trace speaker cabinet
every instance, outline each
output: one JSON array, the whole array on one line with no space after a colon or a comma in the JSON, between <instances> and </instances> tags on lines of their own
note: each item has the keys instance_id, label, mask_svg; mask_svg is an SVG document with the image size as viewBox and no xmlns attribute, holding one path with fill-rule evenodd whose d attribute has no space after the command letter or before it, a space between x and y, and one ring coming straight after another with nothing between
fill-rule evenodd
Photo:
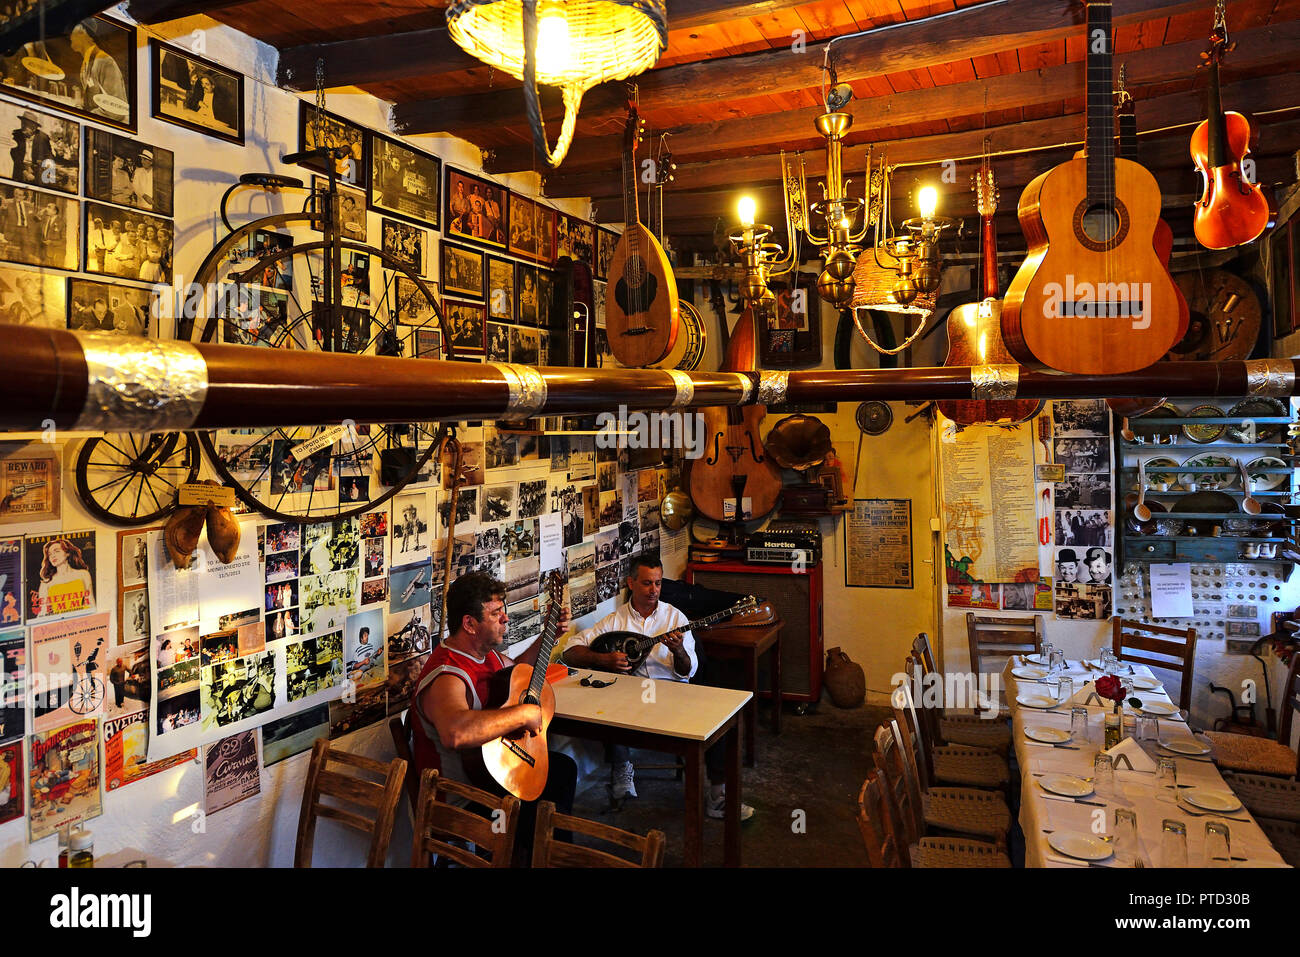
<instances>
[{"instance_id":1,"label":"speaker cabinet","mask_svg":"<svg viewBox=\"0 0 1300 957\"><path fill-rule=\"evenodd\" d=\"M819 564L798 573L784 565L765 566L731 562L691 562L686 569L686 582L720 590L755 595L770 602L784 624L781 636L782 700L814 702L820 699L824 656L822 616L823 603L822 568ZM764 667L760 669L758 688L766 688L771 684Z\"/></svg>"}]
</instances>

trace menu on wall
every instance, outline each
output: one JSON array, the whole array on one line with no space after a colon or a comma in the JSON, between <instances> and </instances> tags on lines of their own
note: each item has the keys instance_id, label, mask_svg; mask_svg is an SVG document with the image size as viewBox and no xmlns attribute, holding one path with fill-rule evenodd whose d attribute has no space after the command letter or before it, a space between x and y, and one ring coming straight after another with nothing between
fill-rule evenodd
<instances>
[{"instance_id":1,"label":"menu on wall","mask_svg":"<svg viewBox=\"0 0 1300 957\"><path fill-rule=\"evenodd\" d=\"M911 524L911 501L906 499L856 499L846 527L845 585L850 587L912 588L913 583Z\"/></svg>"},{"instance_id":2,"label":"menu on wall","mask_svg":"<svg viewBox=\"0 0 1300 957\"><path fill-rule=\"evenodd\" d=\"M1025 425L1012 428L971 427L957 432L953 440L940 442L944 500L944 529L948 585L1037 581L1039 576L1032 429Z\"/></svg>"}]
</instances>

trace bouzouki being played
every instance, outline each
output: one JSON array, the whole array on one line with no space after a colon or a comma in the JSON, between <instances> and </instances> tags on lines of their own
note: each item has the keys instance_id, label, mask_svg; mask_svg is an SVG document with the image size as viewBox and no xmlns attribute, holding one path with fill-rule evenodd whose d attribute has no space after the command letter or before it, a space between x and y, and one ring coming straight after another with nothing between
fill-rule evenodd
<instances>
[{"instance_id":1,"label":"bouzouki being played","mask_svg":"<svg viewBox=\"0 0 1300 957\"><path fill-rule=\"evenodd\" d=\"M1037 176L1023 191L1017 212L1030 249L1008 290L1002 306L1002 335L1012 355L1024 364L1079 374L1121 374L1148 367L1162 358L1180 337L1176 287L1153 245L1161 208L1161 193L1154 177L1142 165L1115 156L1111 3L1087 2L1087 120L1085 153Z\"/></svg>"},{"instance_id":2,"label":"bouzouki being played","mask_svg":"<svg viewBox=\"0 0 1300 957\"><path fill-rule=\"evenodd\" d=\"M623 198L625 206L625 227L612 256L609 267L606 308L606 330L611 351L619 362L628 367L644 367L660 362L670 353L677 340L679 325L678 294L670 263L661 245L640 221L635 153L643 123L633 104L629 104L629 113L624 134L623 163Z\"/></svg>"}]
</instances>

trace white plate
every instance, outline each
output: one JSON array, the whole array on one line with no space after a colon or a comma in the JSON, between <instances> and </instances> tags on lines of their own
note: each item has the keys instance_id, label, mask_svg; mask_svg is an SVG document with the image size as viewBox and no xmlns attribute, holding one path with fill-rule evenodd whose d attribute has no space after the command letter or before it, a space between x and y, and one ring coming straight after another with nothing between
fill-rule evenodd
<instances>
[{"instance_id":1,"label":"white plate","mask_svg":"<svg viewBox=\"0 0 1300 957\"><path fill-rule=\"evenodd\" d=\"M1159 746L1168 751L1175 753L1187 755L1203 755L1211 753L1210 747L1198 741L1188 738L1181 738L1168 741L1160 741Z\"/></svg>"},{"instance_id":2,"label":"white plate","mask_svg":"<svg viewBox=\"0 0 1300 957\"><path fill-rule=\"evenodd\" d=\"M1139 690L1154 690L1159 688L1163 685L1159 680L1152 677L1134 675L1132 680L1135 688Z\"/></svg>"},{"instance_id":3,"label":"white plate","mask_svg":"<svg viewBox=\"0 0 1300 957\"><path fill-rule=\"evenodd\" d=\"M1038 680L1046 677L1048 672L1040 668L1036 668L1027 666L1012 668L1012 675L1016 677L1032 680Z\"/></svg>"},{"instance_id":4,"label":"white plate","mask_svg":"<svg viewBox=\"0 0 1300 957\"><path fill-rule=\"evenodd\" d=\"M1172 704L1161 701L1144 701L1141 709L1144 713L1159 716L1163 716L1167 717L1177 714L1179 709Z\"/></svg>"},{"instance_id":5,"label":"white plate","mask_svg":"<svg viewBox=\"0 0 1300 957\"><path fill-rule=\"evenodd\" d=\"M1284 471L1268 473L1257 473L1262 469L1284 470L1289 468L1286 462L1279 458L1271 456L1264 456L1251 462L1246 466L1247 472L1254 481L1253 485L1254 491L1271 491L1288 483L1289 475Z\"/></svg>"},{"instance_id":6,"label":"white plate","mask_svg":"<svg viewBox=\"0 0 1300 957\"><path fill-rule=\"evenodd\" d=\"M1042 654L1036 654L1032 655L1021 656L1025 662L1034 664L1047 665L1048 663L1047 659Z\"/></svg>"},{"instance_id":7,"label":"white plate","mask_svg":"<svg viewBox=\"0 0 1300 957\"><path fill-rule=\"evenodd\" d=\"M1090 835L1073 832L1058 832L1048 835L1048 843L1055 851L1072 858L1093 861L1099 861L1110 857L1114 851L1111 843Z\"/></svg>"},{"instance_id":8,"label":"white plate","mask_svg":"<svg viewBox=\"0 0 1300 957\"><path fill-rule=\"evenodd\" d=\"M1031 727L1025 726L1024 731L1025 736L1032 740L1040 742L1054 744L1068 742L1073 734L1068 730L1046 727Z\"/></svg>"},{"instance_id":9,"label":"white plate","mask_svg":"<svg viewBox=\"0 0 1300 957\"><path fill-rule=\"evenodd\" d=\"M1016 699L1017 703L1030 708L1047 709L1052 708L1060 703L1059 699L1053 696L1038 694L1029 693L1020 695Z\"/></svg>"},{"instance_id":10,"label":"white plate","mask_svg":"<svg viewBox=\"0 0 1300 957\"><path fill-rule=\"evenodd\" d=\"M1181 797L1186 801L1196 807L1206 810L1225 813L1235 811L1242 807L1241 801L1229 791L1205 788L1190 788L1183 791Z\"/></svg>"},{"instance_id":11,"label":"white plate","mask_svg":"<svg viewBox=\"0 0 1300 957\"><path fill-rule=\"evenodd\" d=\"M1052 793L1069 797L1082 797L1092 794L1094 790L1092 784L1076 776L1062 773L1050 773L1038 779L1040 786Z\"/></svg>"}]
</instances>

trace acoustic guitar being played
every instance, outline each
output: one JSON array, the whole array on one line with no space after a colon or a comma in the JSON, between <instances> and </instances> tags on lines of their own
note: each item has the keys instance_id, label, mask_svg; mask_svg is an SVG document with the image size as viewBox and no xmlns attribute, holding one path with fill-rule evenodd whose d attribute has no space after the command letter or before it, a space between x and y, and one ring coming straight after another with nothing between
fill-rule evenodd
<instances>
[{"instance_id":1,"label":"acoustic guitar being played","mask_svg":"<svg viewBox=\"0 0 1300 957\"><path fill-rule=\"evenodd\" d=\"M635 150L643 124L634 106L630 105L624 136L623 161L623 195L625 207L625 229L613 253L609 267L606 308L606 328L610 349L618 362L630 367L649 366L665 358L676 343L679 324L678 294L670 263L661 245L639 219Z\"/></svg>"},{"instance_id":2,"label":"acoustic guitar being played","mask_svg":"<svg viewBox=\"0 0 1300 957\"><path fill-rule=\"evenodd\" d=\"M1161 208L1161 193L1154 177L1142 165L1115 156L1111 5L1087 1L1087 126L1085 155L1061 164L1031 181L1021 196L1017 213L1030 250L1004 298L1001 327L1008 349L1020 362L1077 374L1121 374L1144 368L1160 360L1181 336L1176 287L1155 249L1154 239Z\"/></svg>"}]
</instances>

